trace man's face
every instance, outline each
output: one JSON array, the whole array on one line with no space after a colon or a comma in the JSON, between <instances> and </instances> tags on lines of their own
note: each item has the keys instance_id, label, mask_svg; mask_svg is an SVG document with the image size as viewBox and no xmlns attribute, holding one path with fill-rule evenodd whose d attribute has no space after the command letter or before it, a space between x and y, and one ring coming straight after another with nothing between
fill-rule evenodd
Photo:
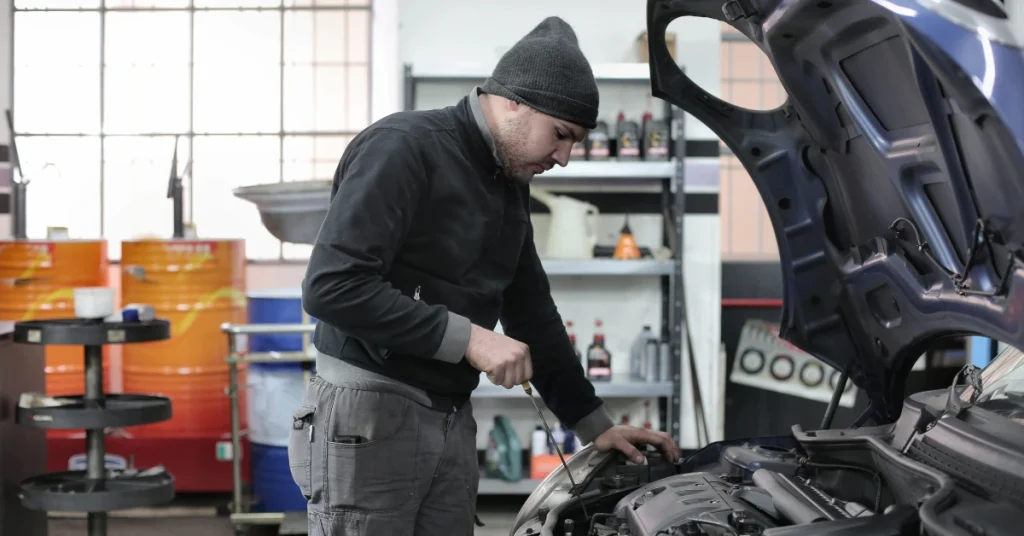
<instances>
[{"instance_id":1,"label":"man's face","mask_svg":"<svg viewBox=\"0 0 1024 536\"><path fill-rule=\"evenodd\" d=\"M543 114L523 105L515 105L499 122L495 140L497 151L505 166L505 174L511 180L520 184L529 184L534 176L552 168L555 164L567 166L571 149L575 141L583 141L588 131L579 125Z\"/></svg>"}]
</instances>

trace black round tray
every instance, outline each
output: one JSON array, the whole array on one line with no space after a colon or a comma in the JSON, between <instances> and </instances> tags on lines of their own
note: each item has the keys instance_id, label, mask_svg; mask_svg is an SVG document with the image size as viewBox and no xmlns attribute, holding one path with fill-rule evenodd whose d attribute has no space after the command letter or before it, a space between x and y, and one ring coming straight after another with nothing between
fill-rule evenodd
<instances>
[{"instance_id":1,"label":"black round tray","mask_svg":"<svg viewBox=\"0 0 1024 536\"><path fill-rule=\"evenodd\" d=\"M151 476L130 476L93 480L87 479L85 471L73 471L47 474L23 480L20 485L20 496L22 504L29 509L47 511L104 512L157 505L169 502L174 498L173 477L165 473Z\"/></svg>"},{"instance_id":2,"label":"black round tray","mask_svg":"<svg viewBox=\"0 0 1024 536\"><path fill-rule=\"evenodd\" d=\"M59 400L73 400L73 402L59 406L31 408L17 407L17 423L47 429L101 429L107 427L124 427L150 424L169 420L172 415L170 398L156 396L129 394L106 394L104 400L86 402L82 395L58 397Z\"/></svg>"},{"instance_id":3,"label":"black round tray","mask_svg":"<svg viewBox=\"0 0 1024 536\"><path fill-rule=\"evenodd\" d=\"M159 319L144 322L122 323L106 323L99 320L67 319L46 320L17 322L14 327L13 341L17 343L49 345L88 345L92 346L113 344L138 343L165 340L171 337L170 321Z\"/></svg>"}]
</instances>

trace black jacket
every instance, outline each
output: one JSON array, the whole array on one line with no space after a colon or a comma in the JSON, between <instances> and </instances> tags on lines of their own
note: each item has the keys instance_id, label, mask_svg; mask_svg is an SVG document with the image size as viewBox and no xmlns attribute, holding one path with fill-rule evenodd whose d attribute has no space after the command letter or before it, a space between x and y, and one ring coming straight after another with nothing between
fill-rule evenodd
<instances>
[{"instance_id":1,"label":"black jacket","mask_svg":"<svg viewBox=\"0 0 1024 536\"><path fill-rule=\"evenodd\" d=\"M505 180L468 99L444 109L400 112L380 120L357 135L343 154L334 178L329 209L312 252L303 286L303 308L319 321L312 341L319 351L426 391L441 406L463 402L477 386L481 375L464 360L470 322L492 330L500 320L506 335L529 345L533 359L535 387L558 419L588 442L613 424L576 356L554 302L535 246L529 211L529 188Z\"/></svg>"}]
</instances>

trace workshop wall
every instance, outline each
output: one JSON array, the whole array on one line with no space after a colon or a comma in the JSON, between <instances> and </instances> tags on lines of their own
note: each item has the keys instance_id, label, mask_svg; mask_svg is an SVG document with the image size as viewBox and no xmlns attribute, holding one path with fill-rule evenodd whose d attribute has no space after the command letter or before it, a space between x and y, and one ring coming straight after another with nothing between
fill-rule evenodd
<instances>
[{"instance_id":1,"label":"workshop wall","mask_svg":"<svg viewBox=\"0 0 1024 536\"><path fill-rule=\"evenodd\" d=\"M9 109L11 101L11 39L11 0L0 0L0 111ZM10 200L10 191L8 181L8 174L4 169L6 157L4 155L5 149L0 148L0 236L9 236L11 231ZM10 138L8 130L5 125L0 128L0 147L6 147Z\"/></svg>"}]
</instances>

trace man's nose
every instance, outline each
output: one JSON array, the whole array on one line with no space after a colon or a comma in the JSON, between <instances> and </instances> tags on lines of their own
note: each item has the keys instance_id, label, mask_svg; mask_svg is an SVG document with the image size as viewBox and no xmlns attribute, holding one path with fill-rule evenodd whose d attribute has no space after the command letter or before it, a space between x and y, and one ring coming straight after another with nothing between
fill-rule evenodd
<instances>
[{"instance_id":1,"label":"man's nose","mask_svg":"<svg viewBox=\"0 0 1024 536\"><path fill-rule=\"evenodd\" d=\"M568 165L569 158L571 151L571 145L567 146L559 146L553 154L552 157L560 166L564 167Z\"/></svg>"}]
</instances>

